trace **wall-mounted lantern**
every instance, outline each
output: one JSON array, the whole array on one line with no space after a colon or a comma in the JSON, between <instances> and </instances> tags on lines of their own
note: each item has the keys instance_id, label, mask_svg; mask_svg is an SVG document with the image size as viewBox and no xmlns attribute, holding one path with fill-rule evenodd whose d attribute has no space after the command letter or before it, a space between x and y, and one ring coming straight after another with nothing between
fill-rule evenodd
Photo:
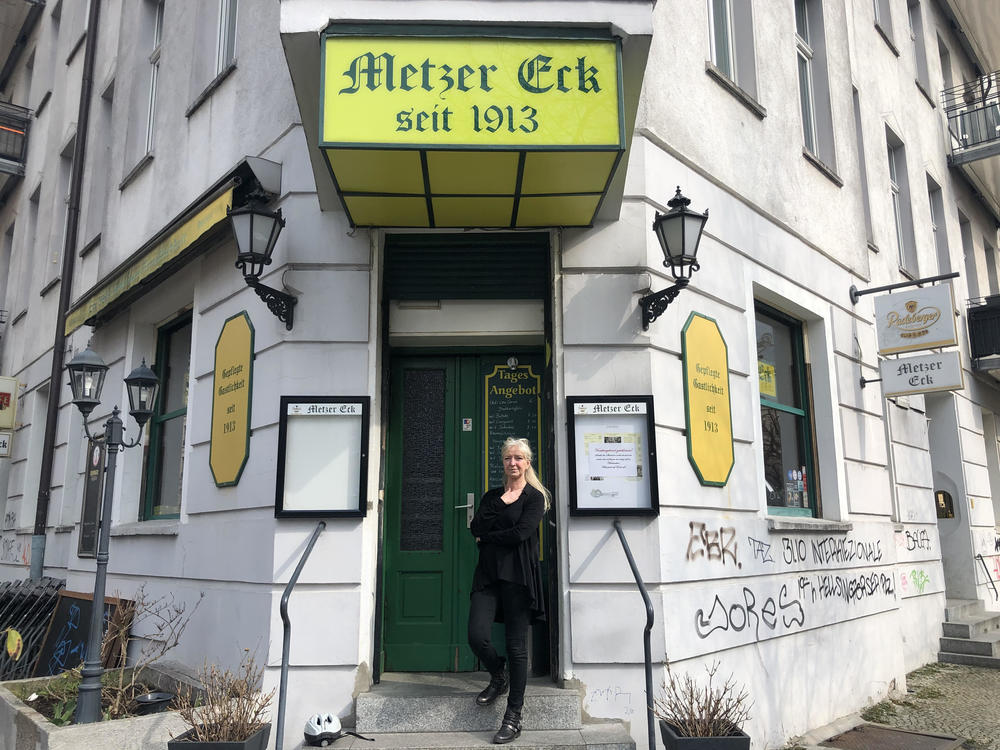
<instances>
[{"instance_id":1,"label":"wall-mounted lantern","mask_svg":"<svg viewBox=\"0 0 1000 750\"><path fill-rule=\"evenodd\" d=\"M678 185L675 195L667 204L670 209L666 214L657 213L653 227L664 256L664 267L670 267L675 283L666 289L642 297L639 302L642 312L642 326L644 330L664 312L667 307L688 284L692 274L700 268L696 258L704 224L708 218L708 210L701 214L689 209L690 199L683 196Z\"/></svg>"},{"instance_id":2,"label":"wall-mounted lantern","mask_svg":"<svg viewBox=\"0 0 1000 750\"><path fill-rule=\"evenodd\" d=\"M240 269L246 282L267 305L269 310L285 324L288 331L293 328L293 311L298 298L260 283L259 279L265 267L271 263L274 247L285 224L280 208L274 212L265 211L252 199L245 207L227 210L227 215L230 219L237 246L236 267Z\"/></svg>"}]
</instances>

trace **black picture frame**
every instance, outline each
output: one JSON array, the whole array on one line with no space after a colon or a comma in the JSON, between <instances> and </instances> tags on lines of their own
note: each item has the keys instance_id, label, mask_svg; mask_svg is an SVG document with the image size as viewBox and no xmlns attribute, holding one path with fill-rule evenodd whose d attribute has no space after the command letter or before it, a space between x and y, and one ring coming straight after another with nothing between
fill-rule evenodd
<instances>
[{"instance_id":1,"label":"black picture frame","mask_svg":"<svg viewBox=\"0 0 1000 750\"><path fill-rule=\"evenodd\" d=\"M658 516L659 510L653 397L649 395L619 396L567 396L567 425L569 441L570 514L574 516Z\"/></svg>"},{"instance_id":2,"label":"black picture frame","mask_svg":"<svg viewBox=\"0 0 1000 750\"><path fill-rule=\"evenodd\" d=\"M275 506L275 518L364 517L367 507L367 486L370 398L366 396L281 396L280 404Z\"/></svg>"}]
</instances>

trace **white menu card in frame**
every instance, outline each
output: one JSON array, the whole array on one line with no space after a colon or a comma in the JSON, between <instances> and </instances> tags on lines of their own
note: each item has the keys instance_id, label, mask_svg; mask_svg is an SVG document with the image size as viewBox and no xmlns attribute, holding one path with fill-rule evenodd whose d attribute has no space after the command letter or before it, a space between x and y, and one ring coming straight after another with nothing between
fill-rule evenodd
<instances>
[{"instance_id":1,"label":"white menu card in frame","mask_svg":"<svg viewBox=\"0 0 1000 750\"><path fill-rule=\"evenodd\" d=\"M367 460L370 398L365 397L309 396L281 396L275 512L276 517L358 517L366 515Z\"/></svg>"},{"instance_id":2,"label":"white menu card in frame","mask_svg":"<svg viewBox=\"0 0 1000 750\"><path fill-rule=\"evenodd\" d=\"M572 515L599 515L606 516L655 515L659 512L652 396L628 396L567 397L570 456L570 509Z\"/></svg>"}]
</instances>

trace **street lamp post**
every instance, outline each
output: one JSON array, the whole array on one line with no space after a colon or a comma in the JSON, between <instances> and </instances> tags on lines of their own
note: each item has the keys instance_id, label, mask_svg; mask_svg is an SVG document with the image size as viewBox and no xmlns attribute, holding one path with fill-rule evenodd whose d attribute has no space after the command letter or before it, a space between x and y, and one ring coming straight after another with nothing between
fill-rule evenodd
<instances>
[{"instance_id":1,"label":"street lamp post","mask_svg":"<svg viewBox=\"0 0 1000 750\"><path fill-rule=\"evenodd\" d=\"M139 433L133 442L124 442L124 427L117 404L104 425L105 430L102 438L94 438L87 425L87 417L100 402L100 396L108 366L89 348L79 354L67 365L74 402L84 417L84 430L89 440L105 443L107 456L105 483L99 525L99 535L92 609L75 718L76 723L92 723L101 719L101 677L104 672L101 657L107 565L109 558L109 542L117 453L121 450L139 445L143 427L153 413L159 380L144 361L125 378L129 399L130 413L139 426Z\"/></svg>"}]
</instances>

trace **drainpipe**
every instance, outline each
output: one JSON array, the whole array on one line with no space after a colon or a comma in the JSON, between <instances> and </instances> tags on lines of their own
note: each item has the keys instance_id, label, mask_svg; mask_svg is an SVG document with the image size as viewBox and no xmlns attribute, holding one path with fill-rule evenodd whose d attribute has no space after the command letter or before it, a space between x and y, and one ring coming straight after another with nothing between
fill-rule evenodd
<instances>
[{"instance_id":1,"label":"drainpipe","mask_svg":"<svg viewBox=\"0 0 1000 750\"><path fill-rule=\"evenodd\" d=\"M92 93L100 9L100 0L91 0L87 25L87 34L70 187L60 283L60 292L52 350L52 359L38 493L31 546L30 579L39 580L43 573L47 520L50 497L54 450L66 344L65 325L66 313L72 298L72 287L78 231L85 153Z\"/></svg>"}]
</instances>

